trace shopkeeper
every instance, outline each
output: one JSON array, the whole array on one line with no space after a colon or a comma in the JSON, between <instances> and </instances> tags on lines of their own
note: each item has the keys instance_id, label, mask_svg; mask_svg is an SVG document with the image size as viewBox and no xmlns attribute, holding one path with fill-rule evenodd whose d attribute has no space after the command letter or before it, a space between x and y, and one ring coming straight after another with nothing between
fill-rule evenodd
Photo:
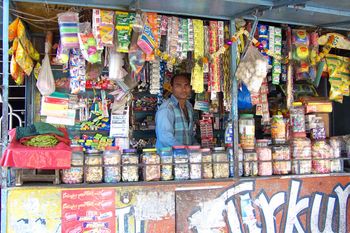
<instances>
[{"instance_id":1,"label":"shopkeeper","mask_svg":"<svg viewBox=\"0 0 350 233\"><path fill-rule=\"evenodd\" d=\"M191 145L194 143L193 122L193 108L191 104L188 100L191 95L191 78L189 74L177 74L172 77L170 82L171 86L172 93L171 97L164 102L159 108L156 114L156 134L157 138L156 145L157 148L168 147L179 145Z\"/></svg>"}]
</instances>

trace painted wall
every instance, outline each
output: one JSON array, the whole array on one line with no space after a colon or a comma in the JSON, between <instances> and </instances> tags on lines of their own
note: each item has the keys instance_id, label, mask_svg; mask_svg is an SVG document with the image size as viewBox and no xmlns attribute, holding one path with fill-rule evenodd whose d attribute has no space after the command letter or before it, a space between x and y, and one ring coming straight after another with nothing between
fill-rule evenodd
<instances>
[{"instance_id":1,"label":"painted wall","mask_svg":"<svg viewBox=\"0 0 350 233\"><path fill-rule=\"evenodd\" d=\"M10 189L8 193L7 224L7 233L22 233L54 233L58 232L75 233L88 229L90 233L98 232L139 233L170 233L177 232L181 233L190 232L196 233L249 232L303 232L328 233L335 232L346 233L350 232L350 210L348 202L350 194L350 177L343 176L335 177L324 177L293 179L287 178L281 179L277 178L250 180L198 183L177 185L141 186L94 188L89 189L27 188L20 188Z\"/></svg>"}]
</instances>

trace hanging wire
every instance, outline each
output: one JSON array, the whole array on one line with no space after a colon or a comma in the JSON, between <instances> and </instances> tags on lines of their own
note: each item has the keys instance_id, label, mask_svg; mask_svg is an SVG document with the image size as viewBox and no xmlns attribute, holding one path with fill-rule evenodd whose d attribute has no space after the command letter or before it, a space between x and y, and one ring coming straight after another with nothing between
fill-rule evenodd
<instances>
[{"instance_id":1,"label":"hanging wire","mask_svg":"<svg viewBox=\"0 0 350 233\"><path fill-rule=\"evenodd\" d=\"M258 20L259 21L257 16L258 12L258 11L257 9L253 15L252 16L254 17L254 21L250 34L248 39L247 37L247 42L243 51L242 54L241 58L243 58L244 57L253 38L258 24Z\"/></svg>"}]
</instances>

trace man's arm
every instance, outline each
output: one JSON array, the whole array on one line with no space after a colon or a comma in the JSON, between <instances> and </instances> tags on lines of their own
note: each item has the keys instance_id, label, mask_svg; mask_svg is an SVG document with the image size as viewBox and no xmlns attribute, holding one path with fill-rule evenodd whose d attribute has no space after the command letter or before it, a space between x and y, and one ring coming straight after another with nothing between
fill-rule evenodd
<instances>
[{"instance_id":1,"label":"man's arm","mask_svg":"<svg viewBox=\"0 0 350 233\"><path fill-rule=\"evenodd\" d=\"M157 140L163 145L167 146L182 145L175 139L174 134L174 123L175 119L174 115L169 109L165 108L158 110L156 114L156 132Z\"/></svg>"}]
</instances>

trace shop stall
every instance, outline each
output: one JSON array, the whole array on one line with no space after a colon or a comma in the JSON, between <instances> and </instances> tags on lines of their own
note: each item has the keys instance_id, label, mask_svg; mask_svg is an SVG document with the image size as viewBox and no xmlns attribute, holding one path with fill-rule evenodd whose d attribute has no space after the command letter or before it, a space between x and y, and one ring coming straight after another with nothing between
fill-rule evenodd
<instances>
[{"instance_id":1,"label":"shop stall","mask_svg":"<svg viewBox=\"0 0 350 233\"><path fill-rule=\"evenodd\" d=\"M229 232L350 232L350 213L348 203L350 195L350 129L337 133L335 125L349 118L336 118L339 105L348 105L350 90L350 52L349 26L350 8L346 2L341 1L332 6L323 1L177 1L108 1L101 5L94 2L14 1L5 0L3 4L3 56L3 79L3 115L7 115L8 82L11 77L19 86L25 82L29 91L26 97L26 125L7 131L8 118L2 118L3 151L1 161L2 171L1 232L8 232ZM195 144L156 148L156 112L163 102L171 96L171 77L175 74L190 74L192 91L189 100L195 109L193 113Z\"/></svg>"}]
</instances>

